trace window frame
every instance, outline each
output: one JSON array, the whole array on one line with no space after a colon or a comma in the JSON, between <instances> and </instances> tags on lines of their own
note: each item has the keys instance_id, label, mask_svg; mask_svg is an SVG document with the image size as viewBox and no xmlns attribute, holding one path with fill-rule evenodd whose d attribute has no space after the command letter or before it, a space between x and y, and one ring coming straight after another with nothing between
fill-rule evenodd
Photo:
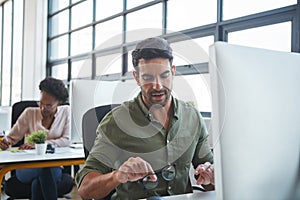
<instances>
[{"instance_id":1,"label":"window frame","mask_svg":"<svg viewBox=\"0 0 300 200\"><path fill-rule=\"evenodd\" d=\"M300 30L300 0L297 1L297 4L287 6L236 18L227 20L223 20L222 11L223 0L217 0L217 19L215 23L208 24L172 33L166 33L167 25L168 0L155 0L145 3L133 8L126 9L127 0L123 0L123 11L99 20L96 20L96 6L93 6L93 21L90 23L72 30L71 29L71 8L76 5L85 1L86 0L82 0L70 5L55 12L51 13L51 0L48 0L48 37L47 42L48 46L47 57L47 76L51 76L51 68L56 65L64 63L68 63L68 77L65 81L69 83L73 78L71 76L71 63L75 61L82 60L87 58L92 60L92 75L83 79L98 79L110 81L133 79L132 75L128 70L128 65L132 63L128 58L128 52L134 48L138 41L126 42L126 27L127 23L126 19L126 15L149 7L161 3L163 8L162 15L162 36L172 43L187 40L180 35L185 35L191 39L195 39L213 35L215 41L228 41L228 33L235 31L239 31L254 28L285 22L292 22L291 51L300 53L300 39L298 33ZM122 43L107 48L99 49L95 49L95 27L96 25L113 19L119 17L123 17L122 32ZM70 35L75 31L83 29L91 26L93 30L92 42L93 50L79 55L70 56ZM96 61L97 57L110 54L120 53L121 50L122 56L122 60L121 73L111 74L100 76L96 76ZM49 45L52 40L67 34L69 38L69 48L68 57L49 61L51 49L49 49ZM69 10L69 31L54 36L50 36L51 24L51 17L65 10ZM208 63L192 63L191 65L177 66L178 74L183 75L202 73L209 73L208 68ZM93 5L96 5L96 0L93 0Z\"/></svg>"}]
</instances>

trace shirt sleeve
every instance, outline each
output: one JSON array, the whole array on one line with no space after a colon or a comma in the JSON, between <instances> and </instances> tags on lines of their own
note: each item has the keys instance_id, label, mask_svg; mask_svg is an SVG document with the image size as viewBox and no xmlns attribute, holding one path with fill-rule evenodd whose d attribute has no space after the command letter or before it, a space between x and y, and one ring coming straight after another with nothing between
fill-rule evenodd
<instances>
[{"instance_id":1,"label":"shirt sleeve","mask_svg":"<svg viewBox=\"0 0 300 200\"><path fill-rule=\"evenodd\" d=\"M31 115L29 109L25 109L22 113L18 118L18 119L14 125L13 126L10 132L7 137L8 141L13 145L14 145L24 137L29 131L29 125L28 116L33 115L33 112Z\"/></svg>"},{"instance_id":2,"label":"shirt sleeve","mask_svg":"<svg viewBox=\"0 0 300 200\"><path fill-rule=\"evenodd\" d=\"M194 156L192 162L195 169L199 164L201 164L208 162L213 163L213 156L208 140L208 134L206 126L203 118L199 112L199 121L200 125L198 130L200 135L196 148Z\"/></svg>"},{"instance_id":3,"label":"shirt sleeve","mask_svg":"<svg viewBox=\"0 0 300 200\"><path fill-rule=\"evenodd\" d=\"M78 187L79 187L84 177L90 172L97 172L102 174L106 174L107 173L112 172L112 169L108 167L97 159L91 155L89 155L84 165L78 172L75 177L75 180Z\"/></svg>"},{"instance_id":4,"label":"shirt sleeve","mask_svg":"<svg viewBox=\"0 0 300 200\"><path fill-rule=\"evenodd\" d=\"M109 113L101 122L97 129L95 142L86 160L85 164L77 174L75 180L79 188L81 182L85 175L86 175L90 172L97 172L102 174L106 174L111 172L115 169L119 168L120 163L120 157L122 157L122 153L115 147L107 136L115 132L114 130L115 124L111 121L113 121Z\"/></svg>"}]
</instances>

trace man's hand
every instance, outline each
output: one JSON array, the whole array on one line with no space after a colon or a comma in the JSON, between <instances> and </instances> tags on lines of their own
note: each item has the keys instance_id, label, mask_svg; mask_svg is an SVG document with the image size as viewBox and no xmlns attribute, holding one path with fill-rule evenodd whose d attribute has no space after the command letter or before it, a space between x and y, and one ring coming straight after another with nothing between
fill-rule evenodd
<instances>
[{"instance_id":1,"label":"man's hand","mask_svg":"<svg viewBox=\"0 0 300 200\"><path fill-rule=\"evenodd\" d=\"M198 165L198 166L195 170L194 174L199 176L197 180L197 184L199 185L201 184L205 185L212 184L214 185L214 167L211 163L207 162L206 163Z\"/></svg>"},{"instance_id":2,"label":"man's hand","mask_svg":"<svg viewBox=\"0 0 300 200\"><path fill-rule=\"evenodd\" d=\"M129 181L131 182L136 181L145 177L149 175L150 181L156 181L157 179L157 177L154 172L150 164L144 160L138 157L135 158L131 157L121 165L121 166L116 172L116 176L117 180L121 183L125 183Z\"/></svg>"},{"instance_id":3,"label":"man's hand","mask_svg":"<svg viewBox=\"0 0 300 200\"><path fill-rule=\"evenodd\" d=\"M5 139L4 139L0 141L0 149L5 150L9 148L10 144L10 142L9 142Z\"/></svg>"}]
</instances>

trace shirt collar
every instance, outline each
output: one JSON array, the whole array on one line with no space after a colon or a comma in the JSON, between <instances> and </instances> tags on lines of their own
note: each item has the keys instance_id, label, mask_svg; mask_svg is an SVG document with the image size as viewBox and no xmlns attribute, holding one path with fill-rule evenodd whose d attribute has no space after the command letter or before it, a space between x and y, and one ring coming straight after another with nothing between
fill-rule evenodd
<instances>
[{"instance_id":1,"label":"shirt collar","mask_svg":"<svg viewBox=\"0 0 300 200\"><path fill-rule=\"evenodd\" d=\"M54 115L54 117L58 117L57 116L61 111L61 106L57 106L57 109Z\"/></svg>"}]
</instances>

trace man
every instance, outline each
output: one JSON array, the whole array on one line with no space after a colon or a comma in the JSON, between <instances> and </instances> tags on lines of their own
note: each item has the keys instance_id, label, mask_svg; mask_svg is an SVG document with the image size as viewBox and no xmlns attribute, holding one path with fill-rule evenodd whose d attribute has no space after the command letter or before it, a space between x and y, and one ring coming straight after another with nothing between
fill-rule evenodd
<instances>
[{"instance_id":1,"label":"man","mask_svg":"<svg viewBox=\"0 0 300 200\"><path fill-rule=\"evenodd\" d=\"M121 106L114 109L102 120L97 130L97 137L93 148L90 153L85 165L76 176L79 195L84 199L103 198L116 188L113 199L133 199L146 198L152 196L163 196L193 192L189 177L190 163L194 165L197 178L197 184L214 184L213 157L207 141L207 131L202 118L198 111L190 105L176 99L171 94L176 67L172 63L173 59L172 50L167 41L158 37L145 39L138 44L132 54L135 70L133 74L135 79L141 90L140 94L132 101L124 102Z\"/></svg>"}]
</instances>

